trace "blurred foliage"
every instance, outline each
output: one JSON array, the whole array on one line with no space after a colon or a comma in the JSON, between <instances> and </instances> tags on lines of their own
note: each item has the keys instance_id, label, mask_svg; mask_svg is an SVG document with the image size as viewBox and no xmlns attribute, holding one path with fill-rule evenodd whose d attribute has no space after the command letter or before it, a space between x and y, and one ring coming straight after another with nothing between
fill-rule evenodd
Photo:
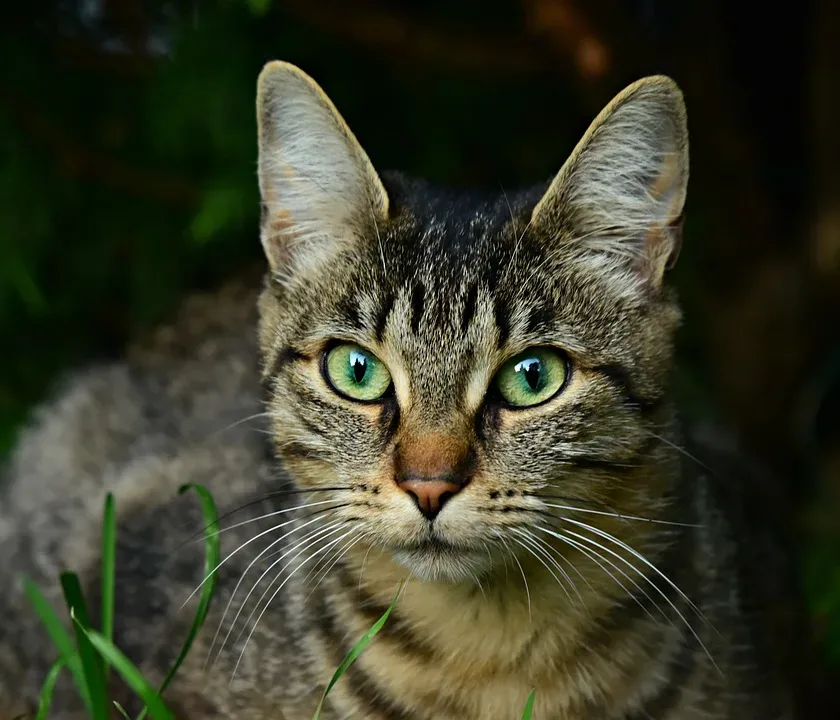
<instances>
[{"instance_id":1,"label":"blurred foliage","mask_svg":"<svg viewBox=\"0 0 840 720\"><path fill-rule=\"evenodd\" d=\"M568 10L585 5L557 0L502 2L353 3L347 4L270 0L51 0L29 7L16 3L0 26L0 62L11 71L0 82L0 332L0 453L9 448L30 407L48 395L63 372L84 363L116 355L130 337L162 320L188 290L211 287L239 269L260 261L254 106L255 79L264 62L278 57L298 64L323 85L379 169L398 168L436 181L498 190L549 178L559 167L605 97L591 78L611 61L585 18ZM719 305L710 305L710 294L737 296L725 283L759 262L749 255L737 266L726 231L738 226L741 197L729 198L733 215L720 218L721 199L702 170L715 167L708 143L693 161L700 171L690 196L683 255L675 273L686 311L686 326L680 337L681 392L692 408L726 417L725 398L709 365L728 363ZM840 548L836 488L823 478L803 523L810 542L803 555L806 583L820 638L840 668ZM808 449L810 477L840 477L840 462L822 462L840 438L822 431L840 416L840 404L832 394L840 382L840 360L829 360L813 388L807 417L794 444ZM792 156L805 144L801 139L776 148L778 135L767 115L753 111L755 136L765 142L755 172L781 187L767 204L792 210L805 205L803 183L790 184ZM627 0L638 26L675 56L681 49L670 37L691 8L707 6ZM759 103L771 68L799 68L803 60L770 60L739 41L730 44L749 92L739 95L739 111ZM609 95L642 70L669 70L670 64L656 57L644 64L613 62ZM690 108L703 109L703 93L690 84L716 68L676 64L677 80L685 81ZM742 8L730 28L730 37L743 38L758 16ZM599 2L584 7L607 28L617 3ZM760 234L757 240L739 237L753 253L765 239L767 256L779 247ZM569 45L565 62L547 49L552 42ZM694 122L701 143L711 124ZM632 30L620 27L616 54ZM738 183L738 158L725 182ZM720 147L742 147L742 136ZM762 42L762 33L754 32L749 42Z\"/></svg>"}]
</instances>

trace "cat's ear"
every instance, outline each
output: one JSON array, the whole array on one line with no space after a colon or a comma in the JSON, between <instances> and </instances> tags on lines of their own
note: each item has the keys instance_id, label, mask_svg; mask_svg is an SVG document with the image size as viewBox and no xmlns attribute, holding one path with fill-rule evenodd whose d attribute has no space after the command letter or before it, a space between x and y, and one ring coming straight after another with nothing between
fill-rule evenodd
<instances>
[{"instance_id":1,"label":"cat's ear","mask_svg":"<svg viewBox=\"0 0 840 720\"><path fill-rule=\"evenodd\" d=\"M297 67L283 62L270 62L263 68L257 83L257 109L259 156L259 183L263 208L261 240L272 271L278 277L316 265L359 239L377 232L376 225L388 217L388 196L368 157L328 97L312 79Z\"/></svg>"},{"instance_id":2,"label":"cat's ear","mask_svg":"<svg viewBox=\"0 0 840 720\"><path fill-rule=\"evenodd\" d=\"M679 249L683 209L689 173L688 142L685 108L681 91L672 79L664 76L652 76L636 82L617 95L597 117L533 211L531 222L546 234L565 237L594 251L601 267L613 269L625 276L655 286L660 285L665 271L673 264Z\"/></svg>"}]
</instances>

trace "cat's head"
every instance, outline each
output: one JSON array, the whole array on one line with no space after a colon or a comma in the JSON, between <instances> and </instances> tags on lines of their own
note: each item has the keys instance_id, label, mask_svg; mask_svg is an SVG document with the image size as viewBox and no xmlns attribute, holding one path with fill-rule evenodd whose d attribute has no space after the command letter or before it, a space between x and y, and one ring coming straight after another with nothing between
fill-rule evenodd
<instances>
[{"instance_id":1,"label":"cat's head","mask_svg":"<svg viewBox=\"0 0 840 720\"><path fill-rule=\"evenodd\" d=\"M419 577L457 580L484 575L503 562L505 554L536 543L531 538L563 516L596 525L618 514L656 516L667 493L668 456L660 454L678 308L663 278L677 254L688 173L687 132L682 94L671 79L651 76L628 87L602 111L550 185L492 198L432 188L421 182L379 175L329 99L307 75L287 63L269 63L258 82L259 176L263 207L261 238L271 271L261 302L260 337L275 445L313 514L320 512L321 542L354 540L385 549Z\"/></svg>"}]
</instances>

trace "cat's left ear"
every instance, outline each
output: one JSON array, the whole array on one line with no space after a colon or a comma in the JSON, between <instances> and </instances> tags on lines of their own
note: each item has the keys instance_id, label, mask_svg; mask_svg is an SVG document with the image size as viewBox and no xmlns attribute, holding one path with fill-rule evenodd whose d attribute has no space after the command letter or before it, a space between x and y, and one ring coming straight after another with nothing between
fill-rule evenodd
<instances>
[{"instance_id":1,"label":"cat's left ear","mask_svg":"<svg viewBox=\"0 0 840 720\"><path fill-rule=\"evenodd\" d=\"M285 62L269 62L262 71L257 84L257 107L259 158L259 182L263 208L261 239L271 270L276 276L287 277L318 265L364 237L374 236L378 225L388 217L388 196L368 157L330 100L313 79L295 66Z\"/></svg>"},{"instance_id":2,"label":"cat's left ear","mask_svg":"<svg viewBox=\"0 0 840 720\"><path fill-rule=\"evenodd\" d=\"M672 79L664 76L652 76L633 83L613 99L594 121L533 211L531 224L545 234L579 244L598 260L599 267L619 273L645 285L659 287L666 270L673 265L681 243L681 226L689 173L688 140L685 108L682 93Z\"/></svg>"}]
</instances>

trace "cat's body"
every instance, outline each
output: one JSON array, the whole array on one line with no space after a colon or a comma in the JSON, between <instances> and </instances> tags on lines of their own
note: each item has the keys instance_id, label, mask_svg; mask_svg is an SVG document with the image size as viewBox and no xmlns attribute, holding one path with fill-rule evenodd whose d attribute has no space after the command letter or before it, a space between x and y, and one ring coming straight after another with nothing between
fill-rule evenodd
<instances>
[{"instance_id":1,"label":"cat's body","mask_svg":"<svg viewBox=\"0 0 840 720\"><path fill-rule=\"evenodd\" d=\"M681 213L686 175L681 103L672 84L657 78L624 94L599 120L552 186L490 200L446 194L394 176L383 185L328 102L300 72L283 65L266 70L261 85L261 180L266 212L262 237L272 270L261 295L241 284L190 302L175 323L129 353L127 361L78 376L23 435L0 493L4 592L0 597L0 717L20 697L20 712L30 708L53 653L16 583L23 572L54 592L61 569L81 569L86 588L96 597L100 510L105 490L113 491L119 515L116 642L153 678L161 678L187 633L192 608L178 609L202 579L201 545L182 546L201 522L194 497L176 495L185 482L210 488L222 512L239 510L223 521L223 557L241 547L221 568L213 612L167 698L180 718L309 718L332 671L407 580L396 609L380 634L329 695L325 717L503 720L519 717L533 687L536 718L781 720L790 717L789 696L778 673L784 637L770 620L784 575L747 476L693 442L678 424L669 389L673 333L680 314L660 279L674 252L672 225ZM509 385L551 366L559 376L551 397L522 400L531 385ZM83 717L67 681L56 696L56 717ZM367 374L382 365L389 388L370 398ZM334 352L355 353L346 378L333 374ZM535 346L542 365L529 356L513 366L507 361ZM610 182L588 177L615 163ZM496 379L511 367L508 385Z\"/></svg>"}]
</instances>

